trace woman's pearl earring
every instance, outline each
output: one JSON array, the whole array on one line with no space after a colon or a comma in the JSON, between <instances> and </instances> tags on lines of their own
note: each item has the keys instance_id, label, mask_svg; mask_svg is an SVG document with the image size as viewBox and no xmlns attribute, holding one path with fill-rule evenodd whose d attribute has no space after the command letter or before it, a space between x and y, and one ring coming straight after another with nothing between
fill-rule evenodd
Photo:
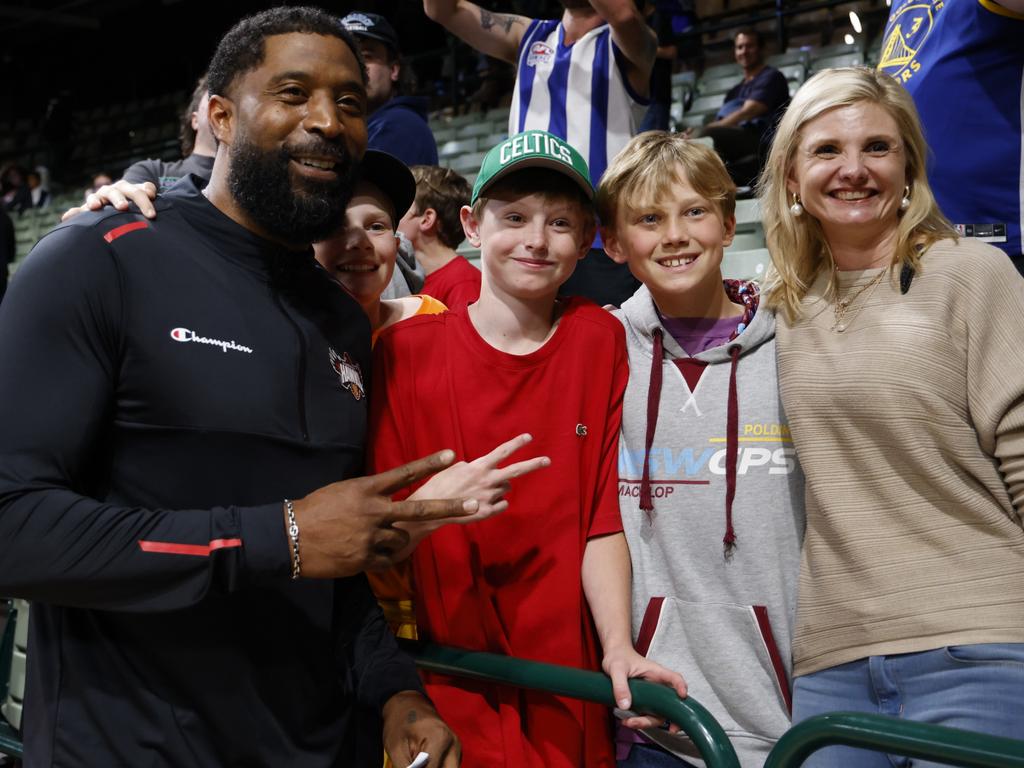
<instances>
[{"instance_id":1,"label":"woman's pearl earring","mask_svg":"<svg viewBox=\"0 0 1024 768\"><path fill-rule=\"evenodd\" d=\"M904 194L902 199L900 203L900 210L905 211L910 207L911 201L909 196L910 194L910 190L909 186L905 186Z\"/></svg>"},{"instance_id":2,"label":"woman's pearl earring","mask_svg":"<svg viewBox=\"0 0 1024 768\"><path fill-rule=\"evenodd\" d=\"M790 212L794 217L798 217L802 215L804 209L803 208L799 194L794 193L792 197L793 202L790 208Z\"/></svg>"}]
</instances>

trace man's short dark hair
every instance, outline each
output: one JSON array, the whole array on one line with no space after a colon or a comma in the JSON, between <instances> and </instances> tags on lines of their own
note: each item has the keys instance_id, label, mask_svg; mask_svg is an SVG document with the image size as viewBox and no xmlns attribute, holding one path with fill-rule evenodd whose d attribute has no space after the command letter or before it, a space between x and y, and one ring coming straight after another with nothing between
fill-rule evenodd
<instances>
[{"instance_id":1,"label":"man's short dark hair","mask_svg":"<svg viewBox=\"0 0 1024 768\"><path fill-rule=\"evenodd\" d=\"M734 42L740 35L754 38L759 48L764 48L764 39L762 33L753 27L744 27L736 31L733 37Z\"/></svg>"},{"instance_id":2,"label":"man's short dark hair","mask_svg":"<svg viewBox=\"0 0 1024 768\"><path fill-rule=\"evenodd\" d=\"M340 18L317 8L298 6L272 8L242 19L225 34L213 55L207 74L210 95L229 95L229 90L238 77L260 66L265 58L265 38L272 36L292 33L315 34L338 37L351 49L357 61L365 84L366 75L361 54L354 39L341 23Z\"/></svg>"}]
</instances>

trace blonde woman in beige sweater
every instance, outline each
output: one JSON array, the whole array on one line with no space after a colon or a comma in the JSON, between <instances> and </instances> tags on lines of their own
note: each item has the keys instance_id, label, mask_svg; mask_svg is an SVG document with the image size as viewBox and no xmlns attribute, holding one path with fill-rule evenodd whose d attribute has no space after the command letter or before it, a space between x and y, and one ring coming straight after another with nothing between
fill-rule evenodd
<instances>
[{"instance_id":1,"label":"blonde woman in beige sweater","mask_svg":"<svg viewBox=\"0 0 1024 768\"><path fill-rule=\"evenodd\" d=\"M1024 399L1024 282L1001 250L957 235L936 206L924 172L927 149L911 97L894 79L865 68L822 71L800 89L779 126L764 175L761 202L775 271L766 296L778 313L777 340L781 396L807 482L807 521L794 643L794 722L827 711L862 710L1019 738L1024 727ZM819 753L806 765L892 768L887 755L834 746Z\"/></svg>"}]
</instances>

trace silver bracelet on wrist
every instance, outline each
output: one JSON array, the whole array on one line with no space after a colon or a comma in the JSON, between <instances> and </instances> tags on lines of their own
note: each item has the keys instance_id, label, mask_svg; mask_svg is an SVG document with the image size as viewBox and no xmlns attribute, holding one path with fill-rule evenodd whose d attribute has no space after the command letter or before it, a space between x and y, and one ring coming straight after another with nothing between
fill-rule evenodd
<instances>
[{"instance_id":1,"label":"silver bracelet on wrist","mask_svg":"<svg viewBox=\"0 0 1024 768\"><path fill-rule=\"evenodd\" d=\"M284 505L287 518L287 531L291 545L291 578L294 580L299 578L301 574L301 559L300 555L299 530L294 512L293 502L288 499L284 499Z\"/></svg>"}]
</instances>

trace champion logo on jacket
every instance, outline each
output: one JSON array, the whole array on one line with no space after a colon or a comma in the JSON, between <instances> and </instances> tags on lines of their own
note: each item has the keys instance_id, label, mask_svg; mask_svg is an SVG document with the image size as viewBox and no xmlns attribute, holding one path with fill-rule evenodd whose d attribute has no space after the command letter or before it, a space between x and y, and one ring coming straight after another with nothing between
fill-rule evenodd
<instances>
[{"instance_id":1,"label":"champion logo on jacket","mask_svg":"<svg viewBox=\"0 0 1024 768\"><path fill-rule=\"evenodd\" d=\"M235 351L241 352L247 354L253 354L253 348L239 344L234 340L227 341L219 339L203 336L193 330L183 327L175 327L170 332L170 336L174 341L182 343L194 343L219 347L222 352Z\"/></svg>"}]
</instances>

